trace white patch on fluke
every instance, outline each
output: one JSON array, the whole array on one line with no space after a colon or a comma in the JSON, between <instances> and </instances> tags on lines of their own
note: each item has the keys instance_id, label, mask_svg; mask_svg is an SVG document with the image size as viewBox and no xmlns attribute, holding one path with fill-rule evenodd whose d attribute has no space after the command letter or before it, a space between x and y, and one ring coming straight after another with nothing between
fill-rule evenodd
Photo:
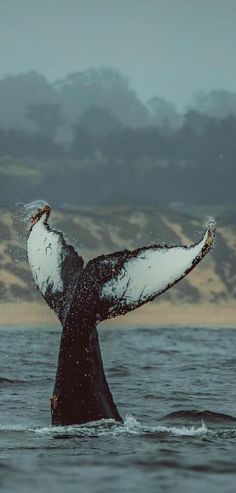
<instances>
[{"instance_id":1,"label":"white patch on fluke","mask_svg":"<svg viewBox=\"0 0 236 493\"><path fill-rule=\"evenodd\" d=\"M151 247L145 251L140 252L138 256L127 260L124 264L123 268L119 275L105 284L102 291L102 297L119 301L124 304L139 304L159 294L182 278L192 267L194 262L200 255L201 259L204 246L212 243L214 235L214 223L210 223L201 241L197 244L190 247Z\"/></svg>"},{"instance_id":2,"label":"white patch on fluke","mask_svg":"<svg viewBox=\"0 0 236 493\"><path fill-rule=\"evenodd\" d=\"M43 214L34 226L33 226L28 238L27 244L27 248L29 263L36 284L43 296L45 294L47 289L50 288L52 293L61 292L63 291L63 280L61 274L61 265L64 258L64 254L60 236L57 232L48 230L44 223L47 214Z\"/></svg>"}]
</instances>

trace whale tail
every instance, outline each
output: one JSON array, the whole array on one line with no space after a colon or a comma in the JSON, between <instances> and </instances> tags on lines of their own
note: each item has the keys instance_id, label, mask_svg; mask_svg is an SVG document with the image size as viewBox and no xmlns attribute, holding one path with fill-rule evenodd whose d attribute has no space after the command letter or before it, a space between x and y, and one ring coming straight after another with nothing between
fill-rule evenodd
<instances>
[{"instance_id":1,"label":"whale tail","mask_svg":"<svg viewBox=\"0 0 236 493\"><path fill-rule=\"evenodd\" d=\"M211 248L215 234L215 223L210 221L200 241L190 246L166 246L154 245L137 249L132 251L124 250L92 259L84 266L83 260L65 239L62 233L50 227L48 223L50 212L49 206L45 206L34 215L27 243L28 259L36 285L50 307L55 311L63 326L55 385L51 401L52 423L61 425L81 423L106 418L121 419L112 397L104 372L96 327L97 322L126 313L152 300L171 287L184 277L198 264Z\"/></svg>"},{"instance_id":2,"label":"whale tail","mask_svg":"<svg viewBox=\"0 0 236 493\"><path fill-rule=\"evenodd\" d=\"M51 419L53 425L66 425L77 424L99 420L104 418L122 421L122 419L115 404L105 376L98 337L95 321L82 316L78 325L72 316L63 327L61 339L57 370L54 389L51 399Z\"/></svg>"}]
</instances>

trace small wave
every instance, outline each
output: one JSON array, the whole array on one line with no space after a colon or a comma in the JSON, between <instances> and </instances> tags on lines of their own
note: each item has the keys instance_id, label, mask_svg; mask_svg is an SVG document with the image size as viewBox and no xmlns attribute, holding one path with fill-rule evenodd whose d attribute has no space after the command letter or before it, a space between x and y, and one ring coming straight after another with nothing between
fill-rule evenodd
<instances>
[{"instance_id":1,"label":"small wave","mask_svg":"<svg viewBox=\"0 0 236 493\"><path fill-rule=\"evenodd\" d=\"M221 423L224 424L236 423L236 417L224 413L220 413L207 410L179 410L181 411L176 411L169 414L161 418L161 421L170 421L175 422L180 420L185 422L192 421L197 422L195 421L201 422L203 421L208 423L217 424Z\"/></svg>"},{"instance_id":2,"label":"small wave","mask_svg":"<svg viewBox=\"0 0 236 493\"><path fill-rule=\"evenodd\" d=\"M14 379L16 380L6 378L4 377L0 377L0 386L3 385L5 386L10 385L19 384L26 383L22 380L20 380Z\"/></svg>"},{"instance_id":3,"label":"small wave","mask_svg":"<svg viewBox=\"0 0 236 493\"><path fill-rule=\"evenodd\" d=\"M184 426L177 427L169 426L153 426L147 427L143 426L131 416L128 416L124 422L124 426L127 430L129 432L135 431L139 434L159 434L166 433L171 435L180 436L191 436L202 435L210 432L203 422L202 422L201 426L188 426L190 427Z\"/></svg>"},{"instance_id":4,"label":"small wave","mask_svg":"<svg viewBox=\"0 0 236 493\"><path fill-rule=\"evenodd\" d=\"M18 424L4 424L6 425L0 424L0 433L3 432L26 432L30 430L31 429L26 426L25 426Z\"/></svg>"}]
</instances>

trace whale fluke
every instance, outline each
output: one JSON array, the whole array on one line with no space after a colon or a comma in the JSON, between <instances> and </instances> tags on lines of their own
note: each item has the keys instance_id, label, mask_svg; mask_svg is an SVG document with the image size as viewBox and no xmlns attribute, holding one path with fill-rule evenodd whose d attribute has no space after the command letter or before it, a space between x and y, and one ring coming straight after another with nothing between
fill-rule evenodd
<instances>
[{"instance_id":1,"label":"whale fluke","mask_svg":"<svg viewBox=\"0 0 236 493\"><path fill-rule=\"evenodd\" d=\"M33 216L27 243L28 259L34 279L39 290L49 305L56 313L63 327L55 386L51 402L52 424L62 425L77 424L107 418L122 420L115 405L105 377L96 327L97 323L108 318L127 313L152 300L174 285L191 271L209 251L213 243L215 234L215 225L213 221L209 222L200 241L190 246L166 246L154 245L137 249L132 251L124 250L92 259L85 266L83 260L65 239L62 233L52 228L48 223L50 208L47 204Z\"/></svg>"}]
</instances>

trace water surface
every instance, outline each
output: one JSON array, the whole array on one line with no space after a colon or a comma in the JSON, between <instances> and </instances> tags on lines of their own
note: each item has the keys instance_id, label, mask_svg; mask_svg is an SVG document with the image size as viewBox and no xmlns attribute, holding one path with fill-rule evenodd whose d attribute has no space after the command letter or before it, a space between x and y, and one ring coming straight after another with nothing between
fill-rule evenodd
<instances>
[{"instance_id":1,"label":"water surface","mask_svg":"<svg viewBox=\"0 0 236 493\"><path fill-rule=\"evenodd\" d=\"M90 493L130 492L206 492L211 493L236 492L236 421L218 413L236 416L235 380L236 376L236 331L226 329L222 330L182 328L178 329L100 329L100 336L107 377L117 406L125 420L123 425L107 421L81 426L51 428L49 400L53 387L60 335L59 329L41 328L14 329L2 327L0 331L1 342L0 353L0 491L19 492L86 492Z\"/></svg>"}]
</instances>

